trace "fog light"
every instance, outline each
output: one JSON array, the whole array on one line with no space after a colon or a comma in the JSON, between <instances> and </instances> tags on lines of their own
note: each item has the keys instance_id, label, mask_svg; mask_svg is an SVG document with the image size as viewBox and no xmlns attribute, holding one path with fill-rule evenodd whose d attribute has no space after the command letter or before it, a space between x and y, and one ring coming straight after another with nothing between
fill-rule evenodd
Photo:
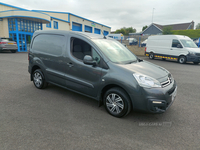
<instances>
[{"instance_id":1,"label":"fog light","mask_svg":"<svg viewBox=\"0 0 200 150\"><path fill-rule=\"evenodd\" d=\"M162 102L157 101L153 101L154 104L161 104Z\"/></svg>"}]
</instances>

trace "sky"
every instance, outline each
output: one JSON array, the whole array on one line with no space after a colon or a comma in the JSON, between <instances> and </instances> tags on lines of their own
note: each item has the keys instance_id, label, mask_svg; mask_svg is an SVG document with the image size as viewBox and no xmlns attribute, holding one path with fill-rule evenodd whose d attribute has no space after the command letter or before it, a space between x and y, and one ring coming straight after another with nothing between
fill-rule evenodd
<instances>
[{"instance_id":1,"label":"sky","mask_svg":"<svg viewBox=\"0 0 200 150\"><path fill-rule=\"evenodd\" d=\"M135 28L137 32L142 31L142 27L146 25L149 26L152 22L163 25L182 23L188 23L194 21L196 26L200 21L200 0L0 0L0 2L31 10L45 10L50 11L69 12L74 14L94 21L111 27L111 32L121 28L126 27L131 27Z\"/></svg>"}]
</instances>

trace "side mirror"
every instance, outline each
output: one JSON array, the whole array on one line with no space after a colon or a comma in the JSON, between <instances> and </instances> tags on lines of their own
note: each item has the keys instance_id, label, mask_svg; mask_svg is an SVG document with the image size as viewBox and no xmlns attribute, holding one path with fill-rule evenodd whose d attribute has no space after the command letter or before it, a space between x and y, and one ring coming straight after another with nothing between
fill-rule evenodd
<instances>
[{"instance_id":1,"label":"side mirror","mask_svg":"<svg viewBox=\"0 0 200 150\"><path fill-rule=\"evenodd\" d=\"M94 60L93 59L90 55L85 55L83 61L84 64L96 66L97 64L98 63Z\"/></svg>"},{"instance_id":2,"label":"side mirror","mask_svg":"<svg viewBox=\"0 0 200 150\"><path fill-rule=\"evenodd\" d=\"M182 48L181 44L179 44L178 43L177 48Z\"/></svg>"}]
</instances>

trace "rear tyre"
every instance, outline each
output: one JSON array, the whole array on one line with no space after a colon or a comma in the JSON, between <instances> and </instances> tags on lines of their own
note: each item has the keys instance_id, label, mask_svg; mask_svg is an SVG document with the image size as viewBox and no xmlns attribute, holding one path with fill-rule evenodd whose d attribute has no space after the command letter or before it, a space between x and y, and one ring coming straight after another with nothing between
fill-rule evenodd
<instances>
[{"instance_id":1,"label":"rear tyre","mask_svg":"<svg viewBox=\"0 0 200 150\"><path fill-rule=\"evenodd\" d=\"M178 60L179 63L181 64L185 64L187 60L185 56L180 56Z\"/></svg>"},{"instance_id":2,"label":"rear tyre","mask_svg":"<svg viewBox=\"0 0 200 150\"><path fill-rule=\"evenodd\" d=\"M165 59L167 58L162 58L163 61L167 60Z\"/></svg>"},{"instance_id":3,"label":"rear tyre","mask_svg":"<svg viewBox=\"0 0 200 150\"><path fill-rule=\"evenodd\" d=\"M149 56L150 59L154 59L154 53L150 53Z\"/></svg>"},{"instance_id":4,"label":"rear tyre","mask_svg":"<svg viewBox=\"0 0 200 150\"><path fill-rule=\"evenodd\" d=\"M123 89L116 87L114 88L112 88L107 91L104 95L104 105L107 112L111 115L115 117L119 117L117 118L123 117L129 114L131 110L131 103L129 98L125 91Z\"/></svg>"},{"instance_id":5,"label":"rear tyre","mask_svg":"<svg viewBox=\"0 0 200 150\"><path fill-rule=\"evenodd\" d=\"M16 53L16 50L11 50L12 53Z\"/></svg>"},{"instance_id":6,"label":"rear tyre","mask_svg":"<svg viewBox=\"0 0 200 150\"><path fill-rule=\"evenodd\" d=\"M198 65L200 63L198 62L192 62L196 65Z\"/></svg>"},{"instance_id":7,"label":"rear tyre","mask_svg":"<svg viewBox=\"0 0 200 150\"><path fill-rule=\"evenodd\" d=\"M47 82L45 80L44 75L41 70L42 69L38 69L36 70L32 73L33 81L34 84L36 88L41 89L43 89L47 87Z\"/></svg>"}]
</instances>

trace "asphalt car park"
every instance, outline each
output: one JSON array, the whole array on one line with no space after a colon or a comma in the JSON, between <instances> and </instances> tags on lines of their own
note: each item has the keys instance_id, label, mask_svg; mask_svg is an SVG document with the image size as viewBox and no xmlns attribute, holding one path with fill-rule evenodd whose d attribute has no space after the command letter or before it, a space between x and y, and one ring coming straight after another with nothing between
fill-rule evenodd
<instances>
[{"instance_id":1,"label":"asphalt car park","mask_svg":"<svg viewBox=\"0 0 200 150\"><path fill-rule=\"evenodd\" d=\"M195 65L192 63L182 64L172 61L157 59L151 60L147 57L140 57L140 58L164 67L171 72L177 83L178 89L177 96L171 107L164 114L150 114L138 112L132 112L126 117L119 119L107 114L103 106L99 107L97 102L89 98L52 85L43 90L36 89L30 79L28 71L28 57L27 53L9 53L5 52L0 54L0 141L1 149L53 149L142 149L200 149L199 143L200 141L200 122L199 118L200 110L200 65Z\"/></svg>"}]
</instances>

